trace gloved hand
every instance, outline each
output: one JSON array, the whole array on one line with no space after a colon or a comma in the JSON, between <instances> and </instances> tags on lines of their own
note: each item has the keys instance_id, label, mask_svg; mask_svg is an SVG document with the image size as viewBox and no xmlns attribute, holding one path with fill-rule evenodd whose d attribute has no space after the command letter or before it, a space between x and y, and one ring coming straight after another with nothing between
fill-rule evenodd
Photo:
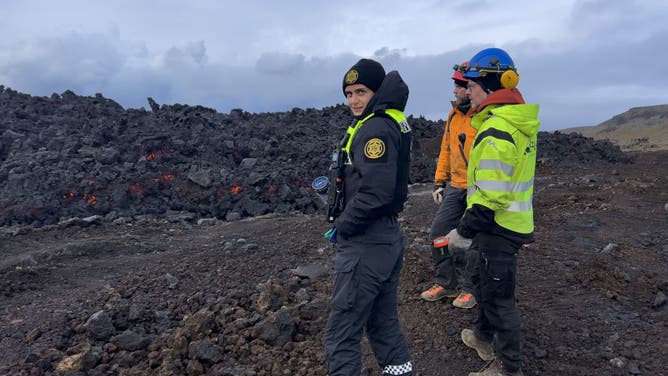
<instances>
[{"instance_id":1,"label":"gloved hand","mask_svg":"<svg viewBox=\"0 0 668 376\"><path fill-rule=\"evenodd\" d=\"M456 229L453 229L446 235L449 239L448 249L453 252L457 252L461 251L463 252L467 251L470 247L473 239L463 237L459 234Z\"/></svg>"},{"instance_id":2,"label":"gloved hand","mask_svg":"<svg viewBox=\"0 0 668 376\"><path fill-rule=\"evenodd\" d=\"M435 188L432 192L432 196L435 203L439 205L441 204L443 200L444 188L442 187L435 187Z\"/></svg>"},{"instance_id":3,"label":"gloved hand","mask_svg":"<svg viewBox=\"0 0 668 376\"><path fill-rule=\"evenodd\" d=\"M323 237L328 239L331 242L335 244L337 242L336 235L336 227L333 227L324 233Z\"/></svg>"}]
</instances>

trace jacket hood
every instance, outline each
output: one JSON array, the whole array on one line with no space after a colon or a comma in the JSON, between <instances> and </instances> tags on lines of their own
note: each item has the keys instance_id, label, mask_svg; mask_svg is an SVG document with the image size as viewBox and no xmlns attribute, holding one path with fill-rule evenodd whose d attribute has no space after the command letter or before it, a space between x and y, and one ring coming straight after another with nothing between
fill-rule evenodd
<instances>
[{"instance_id":1,"label":"jacket hood","mask_svg":"<svg viewBox=\"0 0 668 376\"><path fill-rule=\"evenodd\" d=\"M494 117L498 117L503 119L510 125L529 137L535 136L538 132L540 128L540 122L538 119L538 104L513 104L511 105L493 105L485 107L483 111L476 114L471 120L471 127L479 130L483 123L488 119Z\"/></svg>"},{"instance_id":2,"label":"jacket hood","mask_svg":"<svg viewBox=\"0 0 668 376\"><path fill-rule=\"evenodd\" d=\"M388 73L385 77L381 85L372 98L365 109L364 113L357 118L363 118L373 112L390 108L399 110L403 112L405 108L408 99L409 91L408 87L396 70Z\"/></svg>"},{"instance_id":3,"label":"jacket hood","mask_svg":"<svg viewBox=\"0 0 668 376\"><path fill-rule=\"evenodd\" d=\"M534 136L538 133L540 126L540 122L538 119L539 104L525 104L521 93L516 89L503 89L494 92L478 107L480 111L472 120L472 126L478 129L481 124L490 116L496 116L502 118L528 137Z\"/></svg>"},{"instance_id":4,"label":"jacket hood","mask_svg":"<svg viewBox=\"0 0 668 376\"><path fill-rule=\"evenodd\" d=\"M501 89L493 92L477 107L476 112L482 112L487 105L496 104L524 104L525 102L521 93L518 89Z\"/></svg>"},{"instance_id":5,"label":"jacket hood","mask_svg":"<svg viewBox=\"0 0 668 376\"><path fill-rule=\"evenodd\" d=\"M538 119L538 114L539 108L538 104L519 104L515 105L500 106L491 110L491 113L506 120L521 132L530 137L535 135L538 133L540 126L540 122Z\"/></svg>"}]
</instances>

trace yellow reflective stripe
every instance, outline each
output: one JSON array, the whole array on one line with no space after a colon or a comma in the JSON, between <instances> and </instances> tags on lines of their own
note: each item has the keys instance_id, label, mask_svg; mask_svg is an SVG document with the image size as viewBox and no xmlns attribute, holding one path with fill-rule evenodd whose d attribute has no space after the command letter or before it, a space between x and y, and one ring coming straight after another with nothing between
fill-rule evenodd
<instances>
[{"instance_id":1,"label":"yellow reflective stripe","mask_svg":"<svg viewBox=\"0 0 668 376\"><path fill-rule=\"evenodd\" d=\"M481 159L477 167L477 170L499 170L504 172L507 176L512 176L514 172L514 166L499 160L493 159Z\"/></svg>"},{"instance_id":2,"label":"yellow reflective stripe","mask_svg":"<svg viewBox=\"0 0 668 376\"><path fill-rule=\"evenodd\" d=\"M372 112L371 114L370 114L364 118L358 121L354 126L348 127L347 132L350 136L348 137L348 141L343 149L347 154L348 152L349 154L353 139L355 135L358 131L363 123L374 115Z\"/></svg>"},{"instance_id":3,"label":"yellow reflective stripe","mask_svg":"<svg viewBox=\"0 0 668 376\"><path fill-rule=\"evenodd\" d=\"M391 116L397 123L402 133L407 133L411 131L411 129L407 121L407 119L403 112L400 111L396 109L387 109L386 108L385 113Z\"/></svg>"},{"instance_id":4,"label":"yellow reflective stripe","mask_svg":"<svg viewBox=\"0 0 668 376\"><path fill-rule=\"evenodd\" d=\"M523 192L530 190L533 186L533 177L530 181L526 182L509 182L505 181L483 180L479 180L474 183L478 189L512 193Z\"/></svg>"},{"instance_id":5,"label":"yellow reflective stripe","mask_svg":"<svg viewBox=\"0 0 668 376\"><path fill-rule=\"evenodd\" d=\"M397 122L402 133L406 133L411 131L411 129L404 114L400 111L395 109L386 109L385 113L389 115ZM341 149L349 154L352 144L354 137L360 128L363 123L376 114L372 113L360 120L353 126L348 126L347 132L349 135L348 140L345 146Z\"/></svg>"}]
</instances>

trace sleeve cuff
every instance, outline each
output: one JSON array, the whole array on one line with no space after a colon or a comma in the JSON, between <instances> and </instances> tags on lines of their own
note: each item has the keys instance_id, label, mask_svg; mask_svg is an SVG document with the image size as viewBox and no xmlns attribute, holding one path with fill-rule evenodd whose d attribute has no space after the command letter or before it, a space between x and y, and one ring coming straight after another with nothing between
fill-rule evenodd
<instances>
[{"instance_id":1,"label":"sleeve cuff","mask_svg":"<svg viewBox=\"0 0 668 376\"><path fill-rule=\"evenodd\" d=\"M469 229L464 225L463 221L460 221L460 222L456 229L457 231L462 237L471 239L475 236L475 232Z\"/></svg>"}]
</instances>

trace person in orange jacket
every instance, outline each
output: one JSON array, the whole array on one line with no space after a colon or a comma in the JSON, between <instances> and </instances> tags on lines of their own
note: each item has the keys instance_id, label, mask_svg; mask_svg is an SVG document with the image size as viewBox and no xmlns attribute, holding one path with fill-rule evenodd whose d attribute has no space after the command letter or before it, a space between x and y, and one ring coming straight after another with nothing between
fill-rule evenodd
<instances>
[{"instance_id":1,"label":"person in orange jacket","mask_svg":"<svg viewBox=\"0 0 668 376\"><path fill-rule=\"evenodd\" d=\"M445 127L434 182L433 199L439 206L432 224L430 235L431 241L447 234L457 226L466 208L467 186L467 169L469 152L476 134L476 130L470 126L471 116L472 111L470 101L466 93L468 81L462 74L462 69L466 66L466 62L460 65L455 65L452 77L454 84L453 92L455 97ZM458 288L458 283L455 267L455 256L447 247L436 244L432 248L432 256L435 266L435 284L429 289L421 293L421 298L427 301L437 301L447 297L456 297L452 304L457 307L468 309L475 307L476 301L472 292L475 291L473 279L476 273L477 264L475 255L466 254L466 264L464 272L464 279L461 292Z\"/></svg>"}]
</instances>

